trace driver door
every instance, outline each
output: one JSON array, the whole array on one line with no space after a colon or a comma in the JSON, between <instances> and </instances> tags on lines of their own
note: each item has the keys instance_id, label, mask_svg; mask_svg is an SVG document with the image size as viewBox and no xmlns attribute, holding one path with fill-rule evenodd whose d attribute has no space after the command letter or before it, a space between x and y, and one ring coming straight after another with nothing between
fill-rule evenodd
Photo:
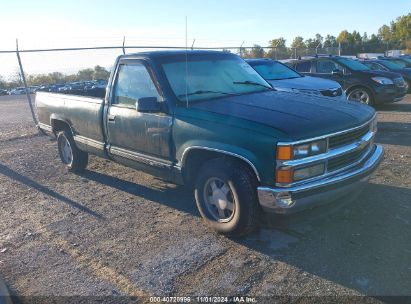
<instances>
[{"instance_id":1,"label":"driver door","mask_svg":"<svg viewBox=\"0 0 411 304\"><path fill-rule=\"evenodd\" d=\"M147 65L142 60L125 60L119 63L107 113L106 123L107 129L110 156L118 161L129 165L133 164L137 166L141 164L151 166L167 167L171 164L170 143L172 120L171 116L164 111L150 112L139 112L136 105L140 98L155 97L159 102L163 102L163 98L160 93L153 80L153 75Z\"/></svg>"},{"instance_id":2,"label":"driver door","mask_svg":"<svg viewBox=\"0 0 411 304\"><path fill-rule=\"evenodd\" d=\"M344 68L340 65L334 61L329 59L318 59L316 63L316 74L315 76L328 79L333 80L337 82L344 88L345 83L344 74Z\"/></svg>"}]
</instances>

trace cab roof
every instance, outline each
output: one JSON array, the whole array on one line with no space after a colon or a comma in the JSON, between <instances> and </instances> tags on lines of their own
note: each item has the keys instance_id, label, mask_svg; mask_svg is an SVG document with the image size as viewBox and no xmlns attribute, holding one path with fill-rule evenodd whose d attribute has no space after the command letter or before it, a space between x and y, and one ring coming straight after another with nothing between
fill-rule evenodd
<instances>
[{"instance_id":1,"label":"cab roof","mask_svg":"<svg viewBox=\"0 0 411 304\"><path fill-rule=\"evenodd\" d=\"M229 52L222 51L208 50L193 50L189 49L187 50L167 50L155 51L141 52L129 54L121 55L120 57L121 59L141 57L149 58L154 59L166 58L179 57L186 56L186 54L191 57L193 56L215 55L219 56L223 55L232 56L238 56Z\"/></svg>"}]
</instances>

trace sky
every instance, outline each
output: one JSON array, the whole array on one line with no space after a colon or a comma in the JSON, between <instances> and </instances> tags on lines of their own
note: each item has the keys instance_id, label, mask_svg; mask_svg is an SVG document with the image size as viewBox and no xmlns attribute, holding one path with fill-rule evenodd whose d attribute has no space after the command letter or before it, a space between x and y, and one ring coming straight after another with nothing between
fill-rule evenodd
<instances>
[{"instance_id":1,"label":"sky","mask_svg":"<svg viewBox=\"0 0 411 304\"><path fill-rule=\"evenodd\" d=\"M331 34L335 36L342 30L376 33L380 26L411 12L411 0L371 1L348 0L342 1L328 0L294 1L256 0L252 1L212 0L169 1L161 0L141 1L83 0L57 1L42 0L32 1L10 0L0 0L0 50L15 50L15 38L19 38L19 49L102 46L121 45L124 35L127 45L144 45L185 46L185 21L187 16L187 24L188 46L195 40L195 46L240 46L244 41L244 46L251 46L255 43L265 46L273 38L284 37L289 45L295 36L302 36L306 39L312 37L318 32L322 35ZM80 68L91 67L97 64L109 67L121 51L90 51L86 52L69 52L21 54L26 73L44 73L52 71L72 72ZM0 54L0 75L9 76L17 72L17 60L14 54Z\"/></svg>"}]
</instances>

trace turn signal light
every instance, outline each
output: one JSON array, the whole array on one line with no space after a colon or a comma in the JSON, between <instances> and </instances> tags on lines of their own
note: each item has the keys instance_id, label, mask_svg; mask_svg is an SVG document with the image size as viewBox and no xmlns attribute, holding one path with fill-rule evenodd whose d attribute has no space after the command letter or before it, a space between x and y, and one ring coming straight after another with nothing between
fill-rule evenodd
<instances>
[{"instance_id":1,"label":"turn signal light","mask_svg":"<svg viewBox=\"0 0 411 304\"><path fill-rule=\"evenodd\" d=\"M289 160L293 159L293 150L292 146L278 146L277 149L277 160Z\"/></svg>"},{"instance_id":2,"label":"turn signal light","mask_svg":"<svg viewBox=\"0 0 411 304\"><path fill-rule=\"evenodd\" d=\"M276 182L278 183L282 183L286 184L294 182L293 181L293 170L291 169L278 169L276 172Z\"/></svg>"}]
</instances>

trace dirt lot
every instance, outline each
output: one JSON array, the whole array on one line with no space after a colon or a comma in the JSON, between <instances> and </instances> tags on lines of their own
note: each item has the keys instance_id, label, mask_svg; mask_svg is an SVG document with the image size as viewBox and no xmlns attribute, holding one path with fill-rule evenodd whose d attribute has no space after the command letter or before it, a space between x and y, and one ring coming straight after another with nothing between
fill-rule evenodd
<instances>
[{"instance_id":1,"label":"dirt lot","mask_svg":"<svg viewBox=\"0 0 411 304\"><path fill-rule=\"evenodd\" d=\"M11 289L23 302L34 296L119 296L104 299L116 303L123 296L203 295L212 296L248 295L257 296L288 296L276 300L301 302L307 296L330 296L367 295L374 296L411 295L411 95L405 101L379 109L379 132L378 142L383 144L386 152L385 159L362 194L353 200L288 218L263 217L260 229L246 239L230 239L216 234L205 227L196 211L192 194L182 187L175 186L112 162L92 157L87 172L81 175L69 174L59 162L55 141L48 137L38 135L31 120L29 109L24 97L0 97L0 274ZM400 298L383 299L392 302Z\"/></svg>"}]
</instances>

